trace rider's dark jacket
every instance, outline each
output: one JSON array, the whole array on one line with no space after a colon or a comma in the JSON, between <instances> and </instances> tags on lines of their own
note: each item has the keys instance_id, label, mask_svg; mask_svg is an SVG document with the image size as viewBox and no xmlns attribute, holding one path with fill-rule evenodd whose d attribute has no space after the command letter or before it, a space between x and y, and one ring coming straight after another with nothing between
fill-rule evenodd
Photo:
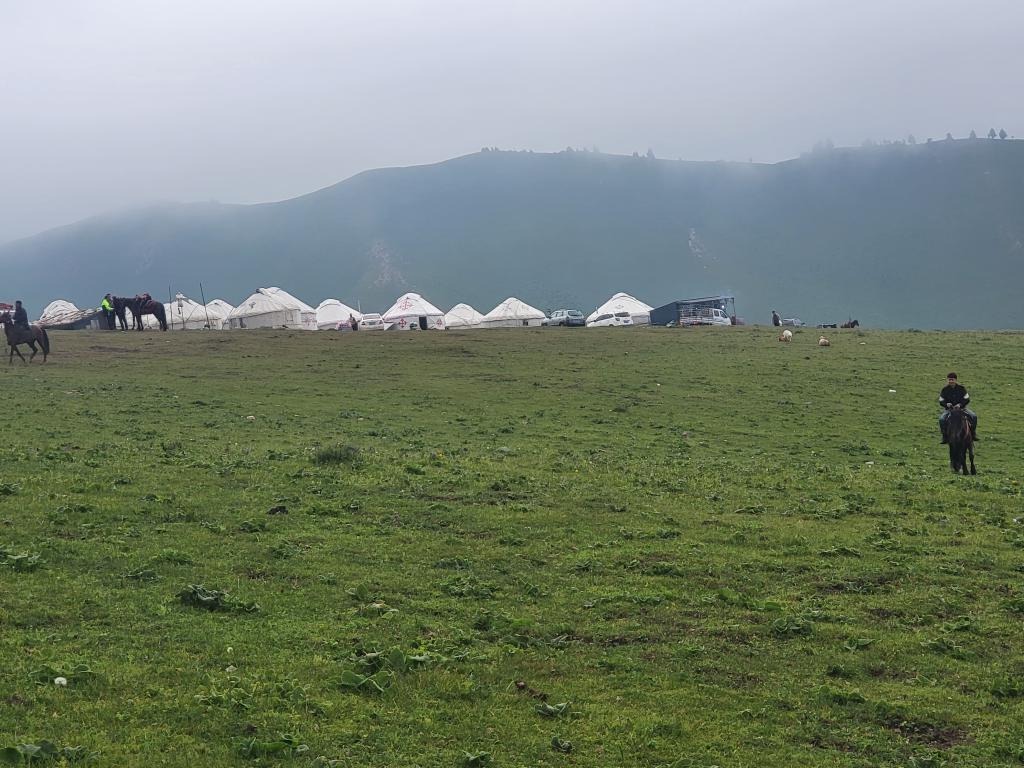
<instances>
[{"instance_id":1,"label":"rider's dark jacket","mask_svg":"<svg viewBox=\"0 0 1024 768\"><path fill-rule=\"evenodd\" d=\"M14 312L13 319L15 325L25 328L29 328L29 323L27 313L24 307L17 307Z\"/></svg>"},{"instance_id":2,"label":"rider's dark jacket","mask_svg":"<svg viewBox=\"0 0 1024 768\"><path fill-rule=\"evenodd\" d=\"M941 390L939 398L939 404L944 408L952 407L958 405L962 408L966 408L970 400L970 396L965 387L958 383L954 385L947 385Z\"/></svg>"}]
</instances>

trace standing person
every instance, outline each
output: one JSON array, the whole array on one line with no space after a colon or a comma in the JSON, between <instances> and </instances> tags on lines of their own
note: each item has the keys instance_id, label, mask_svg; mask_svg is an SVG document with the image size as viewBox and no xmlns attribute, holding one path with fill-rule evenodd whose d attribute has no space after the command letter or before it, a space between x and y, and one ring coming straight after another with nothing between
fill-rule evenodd
<instances>
[{"instance_id":1,"label":"standing person","mask_svg":"<svg viewBox=\"0 0 1024 768\"><path fill-rule=\"evenodd\" d=\"M977 415L968 408L970 396L965 387L958 383L958 377L954 371L947 374L947 383L940 392L939 399L939 404L944 409L939 418L939 424L942 435L942 445L948 442L945 432L945 424L949 417L950 409L962 409L969 418L974 441L978 441L977 430Z\"/></svg>"},{"instance_id":2,"label":"standing person","mask_svg":"<svg viewBox=\"0 0 1024 768\"><path fill-rule=\"evenodd\" d=\"M772 325L776 327L780 327L782 323L781 324L781 319L776 310L772 310Z\"/></svg>"},{"instance_id":3,"label":"standing person","mask_svg":"<svg viewBox=\"0 0 1024 768\"><path fill-rule=\"evenodd\" d=\"M115 328L115 316L113 303L110 293L106 293L101 303L101 309L106 320L108 329L113 331Z\"/></svg>"},{"instance_id":4,"label":"standing person","mask_svg":"<svg viewBox=\"0 0 1024 768\"><path fill-rule=\"evenodd\" d=\"M350 312L349 321L350 327L352 331L358 331L358 322L354 315Z\"/></svg>"},{"instance_id":5,"label":"standing person","mask_svg":"<svg viewBox=\"0 0 1024 768\"><path fill-rule=\"evenodd\" d=\"M21 300L17 300L13 317L14 326L29 330L29 324L27 312L24 308Z\"/></svg>"}]
</instances>

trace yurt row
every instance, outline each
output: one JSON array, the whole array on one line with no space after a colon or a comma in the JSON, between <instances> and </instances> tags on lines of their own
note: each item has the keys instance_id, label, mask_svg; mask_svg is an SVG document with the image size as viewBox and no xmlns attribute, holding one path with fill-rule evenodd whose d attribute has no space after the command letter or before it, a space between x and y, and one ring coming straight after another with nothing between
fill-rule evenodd
<instances>
[{"instance_id":1,"label":"yurt row","mask_svg":"<svg viewBox=\"0 0 1024 768\"><path fill-rule=\"evenodd\" d=\"M430 330L537 326L545 324L547 317L543 312L514 297L508 298L484 315L467 304L458 304L445 313L417 293L405 293L382 315L363 313L335 299L326 299L314 308L279 287L261 288L234 307L220 298L203 305L180 293L171 302L164 305L168 325L173 330L210 328L215 329L291 328L309 330L335 330L352 328L353 321L359 329L415 329ZM605 316L629 317L629 324L648 324L651 307L625 293L617 293L585 319L589 326ZM80 310L68 301L58 300L47 306L39 320L46 325L69 325L82 317L82 328L93 325L95 310ZM144 325L155 328L158 324L153 316L145 315Z\"/></svg>"}]
</instances>

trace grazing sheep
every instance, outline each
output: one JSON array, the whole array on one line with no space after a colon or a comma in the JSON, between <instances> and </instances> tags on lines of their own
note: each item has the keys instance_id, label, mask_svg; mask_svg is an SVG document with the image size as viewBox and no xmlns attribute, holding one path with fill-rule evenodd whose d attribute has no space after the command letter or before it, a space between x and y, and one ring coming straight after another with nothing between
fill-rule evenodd
<instances>
[{"instance_id":1,"label":"grazing sheep","mask_svg":"<svg viewBox=\"0 0 1024 768\"><path fill-rule=\"evenodd\" d=\"M793 335L792 331L788 329L783 330L778 339L781 342L791 342Z\"/></svg>"},{"instance_id":2,"label":"grazing sheep","mask_svg":"<svg viewBox=\"0 0 1024 768\"><path fill-rule=\"evenodd\" d=\"M819 337L818 346L825 347L830 346L830 341L823 335Z\"/></svg>"}]
</instances>

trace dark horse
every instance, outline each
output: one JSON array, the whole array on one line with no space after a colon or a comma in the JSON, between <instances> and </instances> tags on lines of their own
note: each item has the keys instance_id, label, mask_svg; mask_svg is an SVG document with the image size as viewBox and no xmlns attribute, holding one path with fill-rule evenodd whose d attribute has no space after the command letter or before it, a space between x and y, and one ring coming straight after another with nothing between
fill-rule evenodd
<instances>
[{"instance_id":1,"label":"dark horse","mask_svg":"<svg viewBox=\"0 0 1024 768\"><path fill-rule=\"evenodd\" d=\"M4 312L0 317L0 324L3 324L8 344L10 348L9 364L13 362L13 355L15 351L26 365L39 353L36 347L37 342L43 350L45 364L50 348L49 339L46 331L42 326L32 325L27 329L14 325L10 312ZM32 354L27 362L17 347L22 344L28 344L32 350Z\"/></svg>"},{"instance_id":2,"label":"dark horse","mask_svg":"<svg viewBox=\"0 0 1024 768\"><path fill-rule=\"evenodd\" d=\"M143 330L142 315L153 314L158 322L162 331L168 331L168 325L166 319L166 313L164 305L158 301L137 297L132 303L128 305L133 314L133 327L137 327L138 330Z\"/></svg>"},{"instance_id":3,"label":"dark horse","mask_svg":"<svg viewBox=\"0 0 1024 768\"><path fill-rule=\"evenodd\" d=\"M958 408L950 410L944 426L944 435L949 445L950 467L954 473L967 474L967 456L970 460L970 475L976 475L973 444L974 439L970 424L970 419L964 411Z\"/></svg>"},{"instance_id":4,"label":"dark horse","mask_svg":"<svg viewBox=\"0 0 1024 768\"><path fill-rule=\"evenodd\" d=\"M114 313L121 330L123 331L128 329L126 315L126 310L131 309L131 305L134 299L114 296L112 299ZM135 329L136 325L136 312L132 310L133 319L132 328Z\"/></svg>"},{"instance_id":5,"label":"dark horse","mask_svg":"<svg viewBox=\"0 0 1024 768\"><path fill-rule=\"evenodd\" d=\"M142 331L142 314L152 314L160 325L160 331L167 331L167 312L159 301L139 299L137 304L131 308L135 313L138 324L138 330Z\"/></svg>"},{"instance_id":6,"label":"dark horse","mask_svg":"<svg viewBox=\"0 0 1024 768\"><path fill-rule=\"evenodd\" d=\"M856 328L860 326L859 321L855 319L851 319L846 322L841 324L840 328Z\"/></svg>"}]
</instances>

